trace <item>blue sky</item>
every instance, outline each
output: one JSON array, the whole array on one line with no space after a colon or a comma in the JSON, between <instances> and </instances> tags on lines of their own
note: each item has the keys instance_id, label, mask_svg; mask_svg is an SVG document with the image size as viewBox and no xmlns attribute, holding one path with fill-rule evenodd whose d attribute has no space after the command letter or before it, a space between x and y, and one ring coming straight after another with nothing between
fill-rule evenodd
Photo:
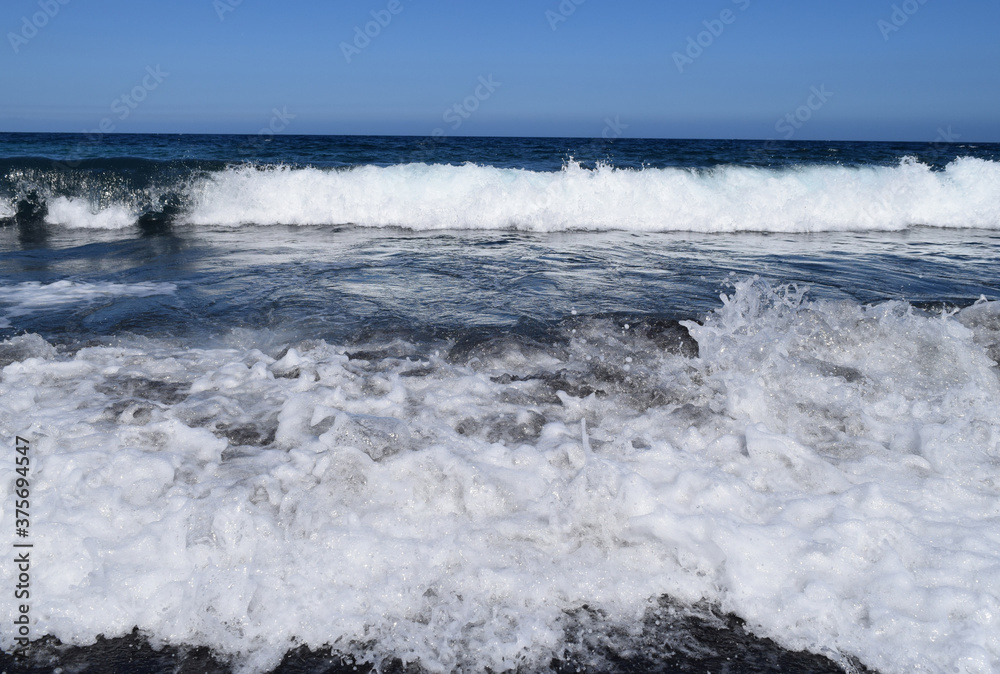
<instances>
[{"instance_id":1,"label":"blue sky","mask_svg":"<svg viewBox=\"0 0 1000 674\"><path fill-rule=\"evenodd\" d=\"M694 2L625 0L299 0L4 0L0 7L0 131L80 131L105 127L117 132L255 133L268 126L285 133L427 135L437 129L448 135L626 136L630 137L1000 141L1000 3L992 0L712 0Z\"/></svg>"}]
</instances>

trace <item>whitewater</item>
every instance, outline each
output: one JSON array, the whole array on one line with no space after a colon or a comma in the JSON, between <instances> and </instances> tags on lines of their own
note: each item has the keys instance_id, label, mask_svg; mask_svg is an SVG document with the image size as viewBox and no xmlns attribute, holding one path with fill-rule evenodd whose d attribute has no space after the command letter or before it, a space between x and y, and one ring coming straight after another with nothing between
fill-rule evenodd
<instances>
[{"instance_id":1,"label":"whitewater","mask_svg":"<svg viewBox=\"0 0 1000 674\"><path fill-rule=\"evenodd\" d=\"M163 643L209 644L253 672L268 669L297 642L359 651L365 642L432 671L542 663L561 653L565 612L589 603L628 634L662 594L691 605L709 601L792 649L817 649L844 662L851 655L880 671L995 671L998 655L1000 424L996 359L1000 352L1000 302L980 302L954 315L930 315L898 302L868 307L803 300L801 292L740 281L716 312L673 333L604 320L569 321L556 344L504 338L428 351L405 341L354 348L308 341L271 355L247 343L205 350L136 338L76 349L57 348L34 334L13 338L3 345L3 424L36 439L36 539L60 543L38 548L37 629L75 643L141 628Z\"/></svg>"},{"instance_id":2,"label":"whitewater","mask_svg":"<svg viewBox=\"0 0 1000 674\"><path fill-rule=\"evenodd\" d=\"M45 223L73 228L122 229L136 226L144 215L163 208L163 202L180 205L171 220L180 225L237 227L245 224L338 225L403 228L420 231L504 229L541 232L582 230L728 232L894 231L920 225L943 228L1000 229L1000 163L973 157L957 158L940 171L909 156L894 166L801 166L778 168L724 166L705 169L677 168L620 168L600 163L589 169L570 159L557 172L476 165L409 164L353 167L340 169L248 164L197 172L143 188L127 187L99 172L67 191L57 171L23 178L8 190L12 194L0 208L0 218L12 218L26 194L42 195Z\"/></svg>"}]
</instances>

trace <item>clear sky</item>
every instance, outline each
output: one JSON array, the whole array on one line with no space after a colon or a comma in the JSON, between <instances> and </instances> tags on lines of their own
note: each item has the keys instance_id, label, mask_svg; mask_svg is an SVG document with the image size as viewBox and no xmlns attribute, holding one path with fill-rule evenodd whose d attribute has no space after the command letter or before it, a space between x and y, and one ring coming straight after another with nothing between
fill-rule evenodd
<instances>
[{"instance_id":1,"label":"clear sky","mask_svg":"<svg viewBox=\"0 0 1000 674\"><path fill-rule=\"evenodd\" d=\"M751 138L1000 141L1000 1L982 0L263 0L1 0L0 7L0 131L80 131L100 128L117 132L255 133L266 127L292 134L431 134L436 128L449 135L601 136L688 138Z\"/></svg>"}]
</instances>

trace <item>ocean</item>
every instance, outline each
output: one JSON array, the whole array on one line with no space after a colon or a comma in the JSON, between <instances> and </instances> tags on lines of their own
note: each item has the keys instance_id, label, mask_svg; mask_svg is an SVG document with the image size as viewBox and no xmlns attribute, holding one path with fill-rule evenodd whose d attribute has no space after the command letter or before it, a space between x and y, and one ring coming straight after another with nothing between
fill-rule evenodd
<instances>
[{"instance_id":1,"label":"ocean","mask_svg":"<svg viewBox=\"0 0 1000 674\"><path fill-rule=\"evenodd\" d=\"M0 592L0 666L12 671L425 672L1000 672L1000 144L391 137L0 134Z\"/></svg>"}]
</instances>

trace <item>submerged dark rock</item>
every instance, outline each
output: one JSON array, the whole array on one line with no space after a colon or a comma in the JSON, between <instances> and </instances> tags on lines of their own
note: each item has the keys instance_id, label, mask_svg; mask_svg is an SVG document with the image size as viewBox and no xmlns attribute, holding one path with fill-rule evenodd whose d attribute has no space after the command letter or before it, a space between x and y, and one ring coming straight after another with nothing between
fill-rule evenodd
<instances>
[{"instance_id":1,"label":"submerged dark rock","mask_svg":"<svg viewBox=\"0 0 1000 674\"><path fill-rule=\"evenodd\" d=\"M107 377L103 383L98 385L94 388L99 392L107 394L158 402L168 405L172 405L184 400L187 396L186 391L190 389L190 385L185 383L173 382L134 376L126 376L122 377Z\"/></svg>"},{"instance_id":2,"label":"submerged dark rock","mask_svg":"<svg viewBox=\"0 0 1000 674\"><path fill-rule=\"evenodd\" d=\"M217 423L214 433L217 437L226 437L233 446L266 446L274 442L277 429L276 425L263 427L255 424L239 424Z\"/></svg>"},{"instance_id":3,"label":"submerged dark rock","mask_svg":"<svg viewBox=\"0 0 1000 674\"><path fill-rule=\"evenodd\" d=\"M698 345L687 329L675 320L659 318L640 318L633 323L632 329L653 342L664 351L689 358L694 358L698 356Z\"/></svg>"},{"instance_id":4,"label":"submerged dark rock","mask_svg":"<svg viewBox=\"0 0 1000 674\"><path fill-rule=\"evenodd\" d=\"M627 629L611 624L601 611L586 605L565 613L565 643L563 655L540 668L518 667L517 674L577 674L715 673L724 674L768 674L774 672L793 672L797 674L877 674L852 658L843 666L819 654L785 649L772 640L753 635L741 619L708 606L685 607L668 598L662 598L647 611L641 624ZM48 674L57 669L82 674L231 674L236 668L206 648L175 646L154 650L145 636L136 628L129 636L108 639L99 636L95 644L83 647L65 645L48 636L33 642L23 657L0 652L0 670L22 674ZM279 665L268 674L356 674L376 671L376 663L358 661L329 647L314 650L303 646L288 651ZM424 674L418 663L405 663L390 655L377 662L377 670L387 674Z\"/></svg>"},{"instance_id":5,"label":"submerged dark rock","mask_svg":"<svg viewBox=\"0 0 1000 674\"><path fill-rule=\"evenodd\" d=\"M27 334L15 337L0 344L0 369L15 362L20 362L30 358L37 358L48 359L54 357L56 353L56 349L39 335L35 334Z\"/></svg>"}]
</instances>

